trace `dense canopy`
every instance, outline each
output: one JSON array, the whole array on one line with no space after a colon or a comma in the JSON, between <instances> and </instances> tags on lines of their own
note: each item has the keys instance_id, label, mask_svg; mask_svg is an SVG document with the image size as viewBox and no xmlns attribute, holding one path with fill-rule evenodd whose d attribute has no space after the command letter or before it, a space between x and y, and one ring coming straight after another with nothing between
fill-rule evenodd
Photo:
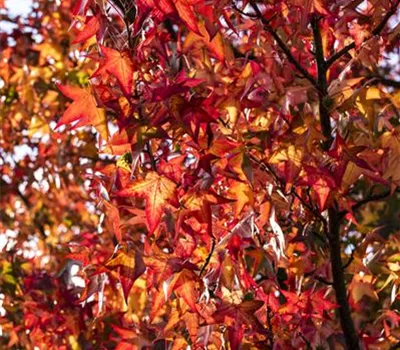
<instances>
[{"instance_id":1,"label":"dense canopy","mask_svg":"<svg viewBox=\"0 0 400 350\"><path fill-rule=\"evenodd\" d=\"M400 0L258 0L229 1L225 0L35 0L28 15L15 15L17 2L0 0L0 348L8 349L316 349L397 349L400 345L400 52Z\"/></svg>"}]
</instances>

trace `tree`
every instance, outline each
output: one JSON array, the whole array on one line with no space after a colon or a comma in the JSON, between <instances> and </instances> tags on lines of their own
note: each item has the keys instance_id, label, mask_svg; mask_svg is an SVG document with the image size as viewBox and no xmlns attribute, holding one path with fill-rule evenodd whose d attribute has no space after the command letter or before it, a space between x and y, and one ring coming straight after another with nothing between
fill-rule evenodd
<instances>
[{"instance_id":1,"label":"tree","mask_svg":"<svg viewBox=\"0 0 400 350\"><path fill-rule=\"evenodd\" d=\"M76 348L75 344L88 338L95 339L99 330L90 328L93 313L91 304L80 305L76 287L71 289L77 282L82 284L80 277L75 275L76 267L64 260L71 244L93 249L97 246L101 255L102 246L112 246L112 240L105 236L99 237L97 230L101 228L100 213L89 191L88 182L99 159L95 145L96 136L88 130L70 133L59 133L52 130L65 105L55 84L56 79L62 79L71 84L80 84L85 82L93 64L81 61L78 57L70 54L70 42L67 30L71 20L68 3L64 1L62 7L51 1L39 1L28 18L15 17L5 12L1 12L0 95L0 269L0 348L27 349Z\"/></svg>"},{"instance_id":2,"label":"tree","mask_svg":"<svg viewBox=\"0 0 400 350\"><path fill-rule=\"evenodd\" d=\"M4 118L11 123L21 104L36 114L50 134L66 141L59 158L36 166L80 184L83 171L89 171L88 186L64 186L58 200L68 208L70 195L80 205L65 231L65 238L56 238L54 251L47 253L61 276L69 275L72 266L78 265L85 286L67 282L49 268L46 273L61 295L44 294L55 305L67 295L73 302L62 304L69 316L48 332L46 319L55 319L56 310L35 303L41 315L29 313L30 286L40 280L34 270L16 271L15 250L5 251L0 283L14 286L5 295L8 307L4 317L13 335L6 340L10 346L17 344L16 334L28 330L41 337L22 340L21 346L32 347L45 340L48 348L61 346L73 348L164 349L204 348L317 349L394 349L400 341L398 304L399 266L399 204L400 166L399 111L400 103L398 53L398 0L368 1L275 1L119 0L110 1L76 0L68 13L68 1L54 12L54 3L45 1L31 24L21 24L21 35L13 34L14 40L26 36L26 25L37 29L38 23L53 23L51 29L43 27L40 59L33 63L18 50L39 50L35 45L11 45L3 55L8 60L0 72L3 83ZM43 210L31 208L32 202L55 202L48 191L35 191L30 179L22 192L16 172L26 167L14 161L2 177L2 186L7 188L3 212L9 216L4 226L17 233L20 253L27 236L20 233L19 224L28 222L48 243ZM20 78L26 70L15 58L19 54L27 65L49 70L45 82L31 74L25 84ZM80 220L87 202L95 202L103 213L105 222ZM9 154L25 138L3 127ZM15 199L27 204L22 217L8 214ZM49 203L55 233L65 221ZM51 113L43 113L43 95L63 93L50 101ZM79 314L81 327L71 327L67 320ZM71 49L65 32L69 20L72 25ZM53 57L58 42L63 42L64 54ZM90 232L71 235L73 225ZM21 115L21 131L30 117ZM26 276L29 282L22 286L17 279ZM45 125L57 121L54 132ZM40 269L37 258L28 263ZM59 167L69 159L73 166ZM16 297L19 308L11 309ZM87 162L80 161L89 153Z\"/></svg>"}]
</instances>

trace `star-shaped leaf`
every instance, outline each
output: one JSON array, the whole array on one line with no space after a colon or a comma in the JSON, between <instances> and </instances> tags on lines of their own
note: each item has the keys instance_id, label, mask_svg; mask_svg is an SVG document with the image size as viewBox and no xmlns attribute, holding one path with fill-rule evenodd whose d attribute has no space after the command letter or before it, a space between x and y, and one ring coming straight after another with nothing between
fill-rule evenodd
<instances>
[{"instance_id":1,"label":"star-shaped leaf","mask_svg":"<svg viewBox=\"0 0 400 350\"><path fill-rule=\"evenodd\" d=\"M140 277L145 271L145 266L142 257L139 253L132 250L128 251L125 247L119 251L115 257L106 263L106 266L111 269L116 268L118 269L119 277L122 287L124 295L126 302L128 299L129 293L136 279Z\"/></svg>"},{"instance_id":2,"label":"star-shaped leaf","mask_svg":"<svg viewBox=\"0 0 400 350\"><path fill-rule=\"evenodd\" d=\"M164 176L160 176L155 172L149 172L145 179L133 182L129 187L119 192L117 195L121 197L138 197L146 199L146 216L149 232L149 233L153 233L160 223L164 208L167 203L174 198L176 186L174 182Z\"/></svg>"},{"instance_id":3,"label":"star-shaped leaf","mask_svg":"<svg viewBox=\"0 0 400 350\"><path fill-rule=\"evenodd\" d=\"M96 100L90 88L82 88L74 86L57 85L60 91L67 97L73 100L73 101L64 113L60 120L58 122L56 128L60 127L62 125L70 124L77 121L72 128L78 128L76 127L92 125L106 141L108 138L108 130L106 116L104 111L102 108L98 108Z\"/></svg>"},{"instance_id":4,"label":"star-shaped leaf","mask_svg":"<svg viewBox=\"0 0 400 350\"><path fill-rule=\"evenodd\" d=\"M133 82L134 65L132 61L128 51L123 51L121 52L101 45L101 50L104 57L100 64L100 66L97 71L93 75L93 77L106 73L113 74L111 75L115 76L123 91L127 95L131 94Z\"/></svg>"}]
</instances>

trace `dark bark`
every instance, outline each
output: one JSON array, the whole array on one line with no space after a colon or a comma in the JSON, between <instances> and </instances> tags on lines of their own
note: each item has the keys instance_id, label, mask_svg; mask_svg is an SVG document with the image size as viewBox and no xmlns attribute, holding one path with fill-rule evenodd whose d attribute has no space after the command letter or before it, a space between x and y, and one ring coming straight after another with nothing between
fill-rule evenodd
<instances>
[{"instance_id":1,"label":"dark bark","mask_svg":"<svg viewBox=\"0 0 400 350\"><path fill-rule=\"evenodd\" d=\"M336 209L332 208L328 209L329 217L329 231L328 235L330 251L330 257L333 279L333 287L335 292L337 304L340 305L338 309L339 313L340 321L346 342L347 348L350 350L356 350L360 349L358 338L351 315L350 308L348 302L345 279L343 264L341 256L340 233L340 220Z\"/></svg>"},{"instance_id":2,"label":"dark bark","mask_svg":"<svg viewBox=\"0 0 400 350\"><path fill-rule=\"evenodd\" d=\"M318 86L315 80L301 64L296 59L292 54L289 48L286 44L272 27L269 20L265 19L257 5L254 1L249 1L257 17L261 22L263 24L264 28L274 39L287 58L290 63L296 67L296 68L305 79L309 80L314 87L318 90Z\"/></svg>"},{"instance_id":3,"label":"dark bark","mask_svg":"<svg viewBox=\"0 0 400 350\"><path fill-rule=\"evenodd\" d=\"M320 93L319 98L319 113L322 132L326 140L324 144L324 148L328 149L331 143L333 138L329 112L327 105L328 92L327 89L327 77L326 79L327 65L324 56L322 40L318 22L320 21L317 15L314 15L311 23L313 32L315 48L315 55L317 63L317 69L318 77L317 84L318 84Z\"/></svg>"},{"instance_id":4,"label":"dark bark","mask_svg":"<svg viewBox=\"0 0 400 350\"><path fill-rule=\"evenodd\" d=\"M307 71L294 57L286 44L272 27L269 21L262 14L255 1L249 1L256 15L246 14L250 17L258 18L262 23L266 31L272 36L291 64L308 80L309 80L319 93L319 113L321 129L325 139L322 145L324 150L328 150L334 139L334 134L332 129L330 117L327 72L330 66L348 52L355 47L355 42L351 43L336 53L326 60L324 56L323 46L319 24L320 17L317 14L312 17L311 25L313 33L315 49L314 50L318 75L316 81ZM358 336L351 315L350 307L348 302L344 270L344 266L341 255L340 234L340 226L343 215L338 211L338 207L335 201L328 210L328 216L327 220L318 212L316 214L313 207L302 201L303 204L321 220L324 225L324 230L329 240L330 260L333 278L332 286L335 292L337 302L339 306L338 310L341 326L346 343L347 350L359 350L360 346ZM389 19L395 12L400 0L396 0L395 4L386 14L382 20L372 32L372 35L379 35L386 25ZM387 80L381 81L383 83L387 83ZM347 264L351 263L351 258Z\"/></svg>"},{"instance_id":5,"label":"dark bark","mask_svg":"<svg viewBox=\"0 0 400 350\"><path fill-rule=\"evenodd\" d=\"M329 240L330 260L333 278L333 288L335 292L338 308L341 327L345 338L347 348L350 350L360 350L358 337L353 322L347 297L345 278L342 258L341 257L340 232L340 216L336 207L336 203L334 203L328 210L328 224L325 229ZM322 132L325 137L323 148L328 151L334 138L330 121L330 114L326 105L326 101L328 97L327 86L327 72L328 66L324 56L322 41L319 26L319 17L313 16L311 24L313 32L315 48L315 55L317 66L319 91L321 92L319 98L319 113Z\"/></svg>"}]
</instances>

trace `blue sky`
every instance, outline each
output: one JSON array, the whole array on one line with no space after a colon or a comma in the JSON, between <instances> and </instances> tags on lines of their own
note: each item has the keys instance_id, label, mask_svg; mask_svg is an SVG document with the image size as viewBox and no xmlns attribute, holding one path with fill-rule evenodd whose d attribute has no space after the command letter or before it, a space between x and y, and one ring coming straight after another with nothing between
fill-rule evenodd
<instances>
[{"instance_id":1,"label":"blue sky","mask_svg":"<svg viewBox=\"0 0 400 350\"><path fill-rule=\"evenodd\" d=\"M12 15L19 15L26 16L31 10L31 6L32 0L6 0L6 5L7 7L10 11Z\"/></svg>"},{"instance_id":2,"label":"blue sky","mask_svg":"<svg viewBox=\"0 0 400 350\"><path fill-rule=\"evenodd\" d=\"M26 17L31 11L32 0L6 0L6 7L9 11L10 16L21 16ZM9 33L10 32L16 27L16 24L6 21L0 21L0 26L1 30Z\"/></svg>"}]
</instances>

